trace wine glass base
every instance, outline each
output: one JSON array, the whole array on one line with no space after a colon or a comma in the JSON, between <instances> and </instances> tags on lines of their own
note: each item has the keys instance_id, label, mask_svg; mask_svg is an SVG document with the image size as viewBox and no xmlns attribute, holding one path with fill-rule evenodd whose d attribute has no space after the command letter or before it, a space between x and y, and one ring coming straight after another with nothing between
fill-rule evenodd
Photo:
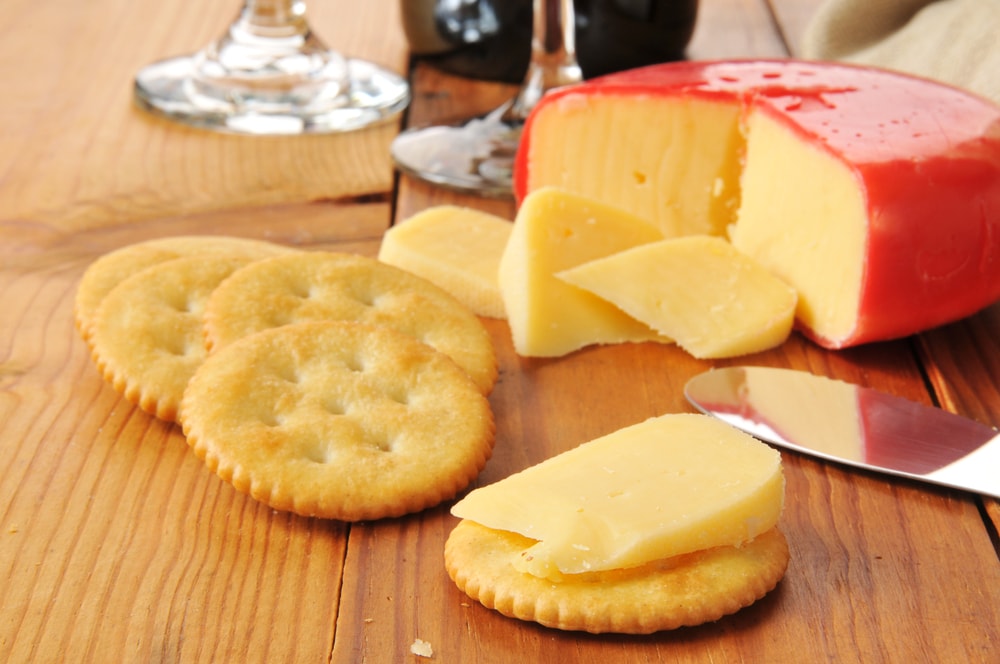
<instances>
[{"instance_id":1,"label":"wine glass base","mask_svg":"<svg viewBox=\"0 0 1000 664\"><path fill-rule=\"evenodd\" d=\"M459 125L426 127L407 130L395 138L391 146L391 153L398 170L412 177L454 191L498 198L511 198L513 165L524 120L506 118L509 103L483 117L473 119Z\"/></svg>"},{"instance_id":2,"label":"wine glass base","mask_svg":"<svg viewBox=\"0 0 1000 664\"><path fill-rule=\"evenodd\" d=\"M155 114L186 125L228 133L256 135L288 135L334 133L356 130L388 120L402 111L410 101L409 87L404 78L365 60L346 59L346 80L330 80L324 93L324 81L309 81L311 98L304 102L297 100L294 94L275 93L249 84L212 82L213 89L219 93L209 96L199 93L196 56L182 56L156 62L140 70L135 79L134 98L138 106Z\"/></svg>"}]
</instances>

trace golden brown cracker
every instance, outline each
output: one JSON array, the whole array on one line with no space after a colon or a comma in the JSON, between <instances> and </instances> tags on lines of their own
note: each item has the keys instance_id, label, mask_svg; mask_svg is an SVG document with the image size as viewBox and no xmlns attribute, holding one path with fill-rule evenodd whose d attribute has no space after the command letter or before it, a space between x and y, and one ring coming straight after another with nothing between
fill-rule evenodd
<instances>
[{"instance_id":1,"label":"golden brown cracker","mask_svg":"<svg viewBox=\"0 0 1000 664\"><path fill-rule=\"evenodd\" d=\"M88 341L92 333L93 318L103 298L117 285L133 274L161 262L185 256L210 254L243 255L260 258L296 250L261 240L223 236L170 236L132 244L102 255L89 265L82 277L75 297L74 308L75 323L80 334Z\"/></svg>"},{"instance_id":2,"label":"golden brown cracker","mask_svg":"<svg viewBox=\"0 0 1000 664\"><path fill-rule=\"evenodd\" d=\"M205 339L209 349L214 350L255 332L291 323L315 320L345 320L387 326L409 335L446 354L468 373L484 394L489 394L497 378L497 361L490 337L479 319L447 292L422 278L367 257L337 252L309 252L290 256L280 256L260 261L237 272L213 294L206 311Z\"/></svg>"},{"instance_id":3,"label":"golden brown cracker","mask_svg":"<svg viewBox=\"0 0 1000 664\"><path fill-rule=\"evenodd\" d=\"M304 515L351 521L397 516L427 508L455 495L477 476L493 451L494 422L488 401L467 374L440 352L390 328L345 321L315 321L272 328L245 337L211 353L190 382L182 402L181 419L189 444L210 469L237 489L274 508Z\"/></svg>"},{"instance_id":4,"label":"golden brown cracker","mask_svg":"<svg viewBox=\"0 0 1000 664\"><path fill-rule=\"evenodd\" d=\"M202 314L209 295L224 278L253 259L240 256L205 255L171 259L154 265L132 275L113 288L103 299L94 316L91 339L93 359L107 381L127 400L160 419L173 421L188 381L205 356Z\"/></svg>"},{"instance_id":5,"label":"golden brown cracker","mask_svg":"<svg viewBox=\"0 0 1000 664\"><path fill-rule=\"evenodd\" d=\"M635 568L569 575L557 582L517 571L511 563L536 541L514 533L490 529L472 521L462 520L451 533L445 545L445 563L448 573L460 589L472 598L506 616L563 630L642 634L711 622L751 604L773 589L785 572L789 558L787 541L776 527L740 547L718 547L649 563Z\"/></svg>"}]
</instances>

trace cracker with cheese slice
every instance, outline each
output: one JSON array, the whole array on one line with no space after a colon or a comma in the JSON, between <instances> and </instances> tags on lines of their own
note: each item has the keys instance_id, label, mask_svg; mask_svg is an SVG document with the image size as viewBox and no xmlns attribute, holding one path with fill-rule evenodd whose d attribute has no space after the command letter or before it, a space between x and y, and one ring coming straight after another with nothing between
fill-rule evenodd
<instances>
[{"instance_id":1,"label":"cracker with cheese slice","mask_svg":"<svg viewBox=\"0 0 1000 664\"><path fill-rule=\"evenodd\" d=\"M604 436L467 495L451 511L462 519L445 544L446 571L464 593L502 614L560 629L594 632L645 633L710 622L748 606L774 588L785 572L789 558L786 540L778 527L784 499L784 481L779 453L754 439L706 415L663 415Z\"/></svg>"}]
</instances>

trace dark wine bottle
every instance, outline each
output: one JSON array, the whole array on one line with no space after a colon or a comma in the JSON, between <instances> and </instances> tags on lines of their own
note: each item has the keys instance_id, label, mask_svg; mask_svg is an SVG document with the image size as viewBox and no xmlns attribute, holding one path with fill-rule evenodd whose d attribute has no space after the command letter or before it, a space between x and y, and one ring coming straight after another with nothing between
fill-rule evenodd
<instances>
[{"instance_id":1,"label":"dark wine bottle","mask_svg":"<svg viewBox=\"0 0 1000 664\"><path fill-rule=\"evenodd\" d=\"M414 55L445 71L467 77L521 83L529 64L531 41L532 0L402 0L404 28ZM574 0L577 57L585 78L645 65L682 59L695 27L699 0Z\"/></svg>"},{"instance_id":2,"label":"dark wine bottle","mask_svg":"<svg viewBox=\"0 0 1000 664\"><path fill-rule=\"evenodd\" d=\"M697 16L698 0L575 0L577 57L585 78L592 77L645 65L684 59L686 48L693 34Z\"/></svg>"}]
</instances>

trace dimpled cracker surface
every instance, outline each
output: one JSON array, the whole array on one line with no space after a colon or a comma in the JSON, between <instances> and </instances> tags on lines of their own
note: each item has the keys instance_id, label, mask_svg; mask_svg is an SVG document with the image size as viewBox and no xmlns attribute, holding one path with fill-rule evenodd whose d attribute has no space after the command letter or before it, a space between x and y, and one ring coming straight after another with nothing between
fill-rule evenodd
<instances>
[{"instance_id":1,"label":"dimpled cracker surface","mask_svg":"<svg viewBox=\"0 0 1000 664\"><path fill-rule=\"evenodd\" d=\"M174 421L186 384L205 356L202 314L209 295L224 278L253 259L243 256L225 256L213 254L172 259L156 264L128 277L105 296L95 315L91 339L92 357L106 380L127 400L160 419Z\"/></svg>"},{"instance_id":2,"label":"dimpled cracker surface","mask_svg":"<svg viewBox=\"0 0 1000 664\"><path fill-rule=\"evenodd\" d=\"M319 320L345 320L387 326L409 335L446 354L470 375L485 395L491 391L497 376L497 362L491 339L479 319L448 293L428 281L400 269L363 256L332 252L304 252L296 254L265 259L235 273L212 296L205 313L205 338L208 348L213 351L255 332L292 323Z\"/></svg>"},{"instance_id":3,"label":"dimpled cracker surface","mask_svg":"<svg viewBox=\"0 0 1000 664\"><path fill-rule=\"evenodd\" d=\"M783 534L775 527L741 547L718 547L650 563L634 568L570 575L555 581L516 571L512 562L536 542L510 532L491 529L464 519L452 531L445 545L445 567L456 585L470 597L506 616L563 630L602 633L645 634L715 621L755 602L776 586L786 570L790 554Z\"/></svg>"},{"instance_id":4,"label":"dimpled cracker surface","mask_svg":"<svg viewBox=\"0 0 1000 664\"><path fill-rule=\"evenodd\" d=\"M390 328L343 321L316 321L278 327L253 334L211 353L190 382L182 402L181 421L190 446L209 468L237 489L272 507L302 515L353 521L396 516L421 510L454 496L478 475L493 451L494 423L488 401L467 374L440 352Z\"/></svg>"},{"instance_id":5,"label":"dimpled cracker surface","mask_svg":"<svg viewBox=\"0 0 1000 664\"><path fill-rule=\"evenodd\" d=\"M253 258L261 258L297 250L260 240L222 236L171 236L132 244L102 255L89 265L81 279L74 303L75 324L82 337L88 341L92 333L93 319L102 300L114 287L131 275L155 264L185 256L210 254L243 255Z\"/></svg>"}]
</instances>

